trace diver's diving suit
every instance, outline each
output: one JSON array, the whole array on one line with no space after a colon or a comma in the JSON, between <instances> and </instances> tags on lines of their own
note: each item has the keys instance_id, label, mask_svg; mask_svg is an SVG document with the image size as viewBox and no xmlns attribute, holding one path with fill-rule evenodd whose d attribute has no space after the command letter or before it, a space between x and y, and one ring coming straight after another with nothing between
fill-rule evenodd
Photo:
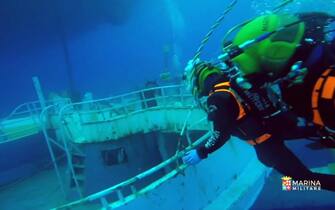
<instances>
[{"instance_id":1,"label":"diver's diving suit","mask_svg":"<svg viewBox=\"0 0 335 210\"><path fill-rule=\"evenodd\" d=\"M236 36L233 43L234 45L238 45L267 32L276 30L283 27L269 38L251 47L242 54L233 59L245 76L252 83L259 84L285 78L292 72L293 66L297 66L301 70L301 74L290 81L283 82L281 86L284 101L292 107L294 112L330 132L335 132L335 71L333 65L335 65L335 39L334 35L335 23L335 17L324 13L312 13L303 13L294 15L268 15L259 17L244 26ZM300 81L295 80L297 77Z\"/></svg>"},{"instance_id":2,"label":"diver's diving suit","mask_svg":"<svg viewBox=\"0 0 335 210\"><path fill-rule=\"evenodd\" d=\"M284 143L282 132L292 130L293 133L296 126L295 118L292 118L290 113L280 113L268 119L261 117L257 111L248 111L247 106L241 104L233 88L223 87L228 84L221 83L215 86L213 93L207 98L207 104L209 108L208 119L213 122L214 128L214 132L211 138L207 141L205 145L198 148L197 152L202 159L207 157L208 154L213 152L223 146L228 139L233 135L247 141L254 146L259 160L267 166L272 167L284 175L289 176L297 180L319 180L323 189L335 191L335 175L329 175L311 172L287 147ZM275 113L273 107L267 107L269 111Z\"/></svg>"}]
</instances>

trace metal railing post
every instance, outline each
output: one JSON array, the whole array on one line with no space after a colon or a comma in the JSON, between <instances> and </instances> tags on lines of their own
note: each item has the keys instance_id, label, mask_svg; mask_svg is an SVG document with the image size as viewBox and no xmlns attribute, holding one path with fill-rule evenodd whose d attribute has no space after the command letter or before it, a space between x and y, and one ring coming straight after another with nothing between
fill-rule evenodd
<instances>
[{"instance_id":1,"label":"metal railing post","mask_svg":"<svg viewBox=\"0 0 335 210\"><path fill-rule=\"evenodd\" d=\"M163 86L161 89L161 91L163 102L163 107L166 107L167 102L165 101L167 101L166 98L164 88Z\"/></svg>"},{"instance_id":2,"label":"metal railing post","mask_svg":"<svg viewBox=\"0 0 335 210\"><path fill-rule=\"evenodd\" d=\"M144 108L141 109L147 109L148 108L147 103L143 90L140 92L142 100L140 101L144 104Z\"/></svg>"},{"instance_id":3,"label":"metal railing post","mask_svg":"<svg viewBox=\"0 0 335 210\"><path fill-rule=\"evenodd\" d=\"M31 117L33 115L32 108L31 110L30 103L27 103L26 105L29 113Z\"/></svg>"},{"instance_id":4,"label":"metal railing post","mask_svg":"<svg viewBox=\"0 0 335 210\"><path fill-rule=\"evenodd\" d=\"M124 197L121 190L119 188L117 191L116 189L117 195L119 200L123 201L124 199Z\"/></svg>"},{"instance_id":5,"label":"metal railing post","mask_svg":"<svg viewBox=\"0 0 335 210\"><path fill-rule=\"evenodd\" d=\"M35 103L33 103L31 104L33 108L32 110L33 116L34 114L33 118L34 122L38 124L40 125L38 126L42 126L42 122L40 118L39 117L38 108L37 108ZM37 121L38 120L40 121Z\"/></svg>"},{"instance_id":6,"label":"metal railing post","mask_svg":"<svg viewBox=\"0 0 335 210\"><path fill-rule=\"evenodd\" d=\"M137 190L135 186L133 185L130 186L130 187L132 194L136 194L137 192Z\"/></svg>"},{"instance_id":7,"label":"metal railing post","mask_svg":"<svg viewBox=\"0 0 335 210\"><path fill-rule=\"evenodd\" d=\"M124 95L120 96L121 103L123 106L123 110L125 115L128 115L129 114L128 110L129 111L125 102Z\"/></svg>"},{"instance_id":8,"label":"metal railing post","mask_svg":"<svg viewBox=\"0 0 335 210\"><path fill-rule=\"evenodd\" d=\"M104 208L104 210L111 210L111 207L109 207L109 204L106 198L104 197L103 197L101 198L100 199L101 204Z\"/></svg>"},{"instance_id":9,"label":"metal railing post","mask_svg":"<svg viewBox=\"0 0 335 210\"><path fill-rule=\"evenodd\" d=\"M107 118L105 116L103 109L102 109L100 104L97 105L98 109L97 112L101 114L103 121L106 121Z\"/></svg>"},{"instance_id":10,"label":"metal railing post","mask_svg":"<svg viewBox=\"0 0 335 210\"><path fill-rule=\"evenodd\" d=\"M33 76L35 77L32 77L33 82L38 98L41 105L41 107L43 110L46 106L45 98L44 97L41 86L40 82L38 78L39 77Z\"/></svg>"},{"instance_id":11,"label":"metal railing post","mask_svg":"<svg viewBox=\"0 0 335 210\"><path fill-rule=\"evenodd\" d=\"M184 96L182 91L182 87L179 87L178 89L180 97L180 101L183 106L184 104Z\"/></svg>"}]
</instances>

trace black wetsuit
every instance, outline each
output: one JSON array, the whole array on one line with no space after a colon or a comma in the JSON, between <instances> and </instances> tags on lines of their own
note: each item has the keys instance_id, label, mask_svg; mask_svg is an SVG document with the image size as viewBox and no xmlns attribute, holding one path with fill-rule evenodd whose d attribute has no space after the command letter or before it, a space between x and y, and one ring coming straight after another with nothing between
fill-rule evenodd
<instances>
[{"instance_id":1,"label":"black wetsuit","mask_svg":"<svg viewBox=\"0 0 335 210\"><path fill-rule=\"evenodd\" d=\"M197 152L201 158L206 158L211 153L215 151L225 144L229 140L231 135L237 136L243 140L249 140L265 133L271 133L271 138L261 143L254 146L259 160L268 167L272 167L281 173L286 176L290 176L297 180L319 180L323 189L335 191L335 175L328 175L311 172L285 145L281 133L282 129L288 129L294 127L294 122L290 123L289 116L282 115L272 119L265 124L263 120L261 120L251 112L244 117L244 119L238 120L237 119L239 115L239 106L234 96L228 92L218 92L211 95L207 100L208 106L211 110L208 115L209 120L214 122L214 131L212 137L208 140L204 146L197 148Z\"/></svg>"}]
</instances>

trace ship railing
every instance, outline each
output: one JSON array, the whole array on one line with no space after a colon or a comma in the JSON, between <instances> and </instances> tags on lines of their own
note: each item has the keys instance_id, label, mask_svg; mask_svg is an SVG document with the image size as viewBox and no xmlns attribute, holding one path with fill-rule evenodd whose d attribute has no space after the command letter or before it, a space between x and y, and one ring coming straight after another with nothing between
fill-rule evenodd
<instances>
[{"instance_id":1,"label":"ship railing","mask_svg":"<svg viewBox=\"0 0 335 210\"><path fill-rule=\"evenodd\" d=\"M157 106L176 105L177 102L181 105L189 104L193 103L192 96L186 89L184 85L172 85L170 86L166 86L143 89L143 90L136 91L121 95L102 99L84 101L76 103L69 104L63 107L59 114L62 116L68 114L72 114L72 111L78 111L82 113L87 113L100 112L108 110L113 110L115 115L122 114L128 114L135 111L143 110L148 108Z\"/></svg>"},{"instance_id":2,"label":"ship railing","mask_svg":"<svg viewBox=\"0 0 335 210\"><path fill-rule=\"evenodd\" d=\"M28 102L21 104L14 109L8 116L2 119L2 121L7 120L23 117L30 116L34 113L39 112L42 110L41 106L39 101L30 101L32 102Z\"/></svg>"},{"instance_id":3,"label":"ship railing","mask_svg":"<svg viewBox=\"0 0 335 210\"><path fill-rule=\"evenodd\" d=\"M190 151L205 141L210 137L211 133L207 131L207 133L189 145L184 149L180 151L174 155L170 158L159 164L125 181L108 188L99 192L90 195L86 197L81 199L64 205L53 209L55 210L70 209L93 203L94 202L100 202L102 209L114 209L121 206L125 205L138 197L143 195L155 189L162 184L172 178L181 173L188 165L182 164L177 164L176 168L144 187L140 189L136 189L135 184L138 181L142 180L151 175L158 172L162 169L180 160L180 158L184 156L186 152ZM125 196L121 191L127 189L131 189L131 194ZM113 201L109 201L108 197L114 194L117 194L117 199Z\"/></svg>"},{"instance_id":4,"label":"ship railing","mask_svg":"<svg viewBox=\"0 0 335 210\"><path fill-rule=\"evenodd\" d=\"M43 108L41 105L40 101L29 101L31 102L26 102L19 105L7 116L0 121L2 121L14 119L22 117L25 117L30 116L34 114L39 114L42 112ZM46 106L47 106L54 104L60 104L58 103L66 104L71 103L71 99L69 98L61 98L57 99L46 101Z\"/></svg>"},{"instance_id":5,"label":"ship railing","mask_svg":"<svg viewBox=\"0 0 335 210\"><path fill-rule=\"evenodd\" d=\"M2 119L0 119L0 143L5 143L19 138L22 136L23 138L25 134L17 136L17 132L27 132L29 135L29 131L32 130L32 126L27 126L27 128L21 128L17 130L13 126L23 120L27 120L31 121L34 125L33 127L38 127L34 130L38 133L42 124L39 117L41 112L44 110L39 101L32 101L21 104L14 109L9 115ZM72 101L68 98L63 98L47 101L46 105L50 106L52 104L57 104L59 107L59 104L67 104ZM13 127L13 129L6 129L9 127Z\"/></svg>"},{"instance_id":6,"label":"ship railing","mask_svg":"<svg viewBox=\"0 0 335 210\"><path fill-rule=\"evenodd\" d=\"M192 95L186 89L184 85L168 85L170 86L154 87L132 92L117 96L95 100L88 100L86 101L68 104L62 107L59 112L59 116L61 132L61 139L66 153L69 170L74 181L75 186L80 197L83 197L77 180L74 171L71 159L70 142L72 137L68 125L68 120L74 120L68 116L79 114L80 123L84 123L83 119L85 115L94 114L98 114L98 118L102 121L111 121L121 116L127 115L131 115L137 112L159 107L176 107L176 106L185 108L186 107L190 108L190 112L193 110L194 102ZM174 157L173 161L167 162L170 163L174 161L178 158Z\"/></svg>"},{"instance_id":7,"label":"ship railing","mask_svg":"<svg viewBox=\"0 0 335 210\"><path fill-rule=\"evenodd\" d=\"M73 140L68 126L75 121L80 124L105 122L109 123L114 120L126 116L130 116L133 114L155 108L181 108L193 110L194 104L193 96L189 93L183 85L170 85L172 86L155 87L141 90L117 96L102 99L86 101L68 104L62 107L59 113L59 118L64 131L66 134L66 141Z\"/></svg>"}]
</instances>

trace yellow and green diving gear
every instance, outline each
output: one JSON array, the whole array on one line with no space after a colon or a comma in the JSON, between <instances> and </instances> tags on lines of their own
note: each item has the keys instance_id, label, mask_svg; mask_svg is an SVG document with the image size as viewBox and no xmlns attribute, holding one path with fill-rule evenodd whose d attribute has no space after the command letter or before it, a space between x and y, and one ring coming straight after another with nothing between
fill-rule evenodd
<instances>
[{"instance_id":1,"label":"yellow and green diving gear","mask_svg":"<svg viewBox=\"0 0 335 210\"><path fill-rule=\"evenodd\" d=\"M206 62L202 63L201 63L195 66L195 69L193 83L193 88L192 93L195 97L199 97L206 96L208 95L211 87L208 87L208 84L206 84L206 79L207 79L214 75L222 75L222 71L215 67L209 63L204 63Z\"/></svg>"},{"instance_id":2,"label":"yellow and green diving gear","mask_svg":"<svg viewBox=\"0 0 335 210\"><path fill-rule=\"evenodd\" d=\"M251 74L266 73L270 74L270 76L277 75L281 72L295 52L301 41L302 41L305 29L305 24L295 16L291 15L280 15L273 14L269 15L265 15L257 18L251 21L241 28L233 40L232 45L234 46L238 46L250 40L256 40L265 35L267 35L258 42L244 50L241 54L233 58L232 60L241 70L246 76Z\"/></svg>"}]
</instances>

